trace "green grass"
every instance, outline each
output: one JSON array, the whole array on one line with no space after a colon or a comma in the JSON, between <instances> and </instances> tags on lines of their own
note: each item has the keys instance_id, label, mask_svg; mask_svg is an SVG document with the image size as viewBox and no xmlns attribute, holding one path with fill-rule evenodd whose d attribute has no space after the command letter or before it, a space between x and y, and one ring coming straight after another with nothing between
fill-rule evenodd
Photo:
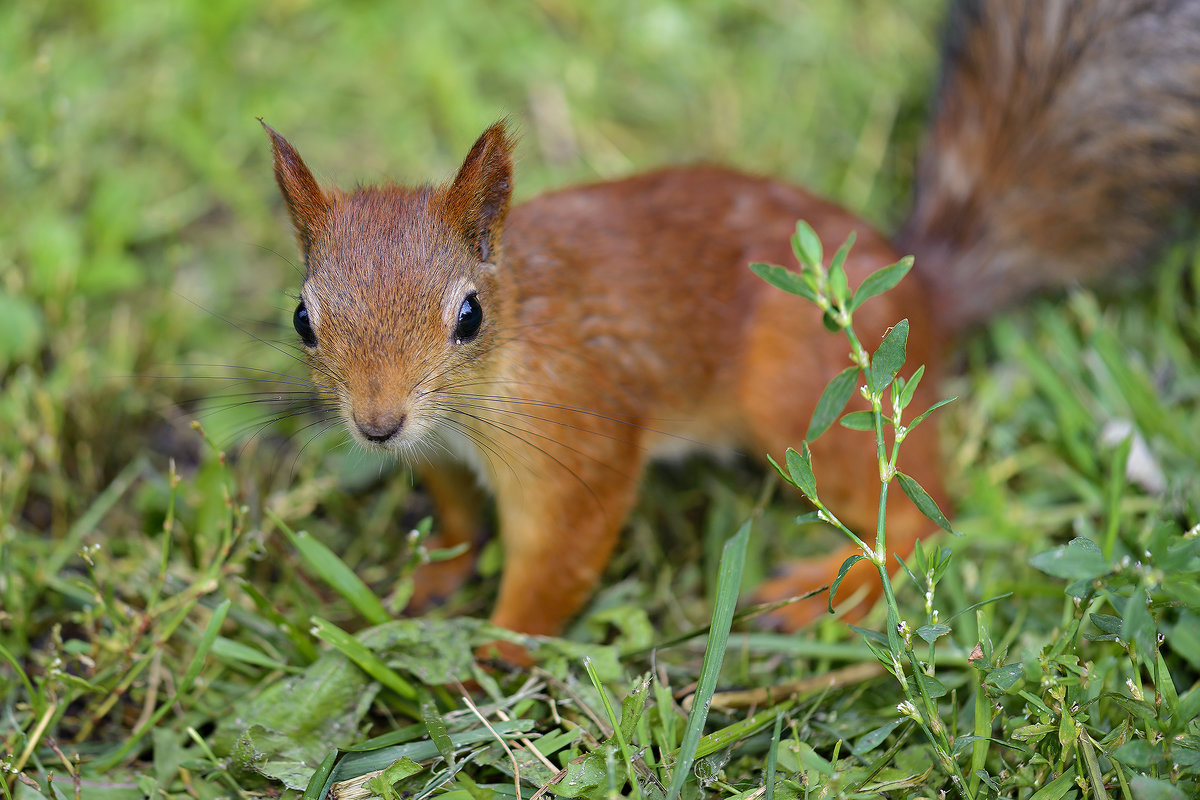
<instances>
[{"instance_id":1,"label":"green grass","mask_svg":"<svg viewBox=\"0 0 1200 800\"><path fill-rule=\"evenodd\" d=\"M600 592L563 640L538 645L544 668L533 675L479 672L473 710L451 682L469 671L470 644L496 638L482 623L494 592L499 552L485 552L481 578L435 617L367 627L401 607L412 559L406 536L429 512L405 473L360 454L335 433L314 439L303 417L264 426L273 409L243 402L262 387L238 367L303 373L274 343L291 343L290 312L300 273L257 115L292 139L323 181L444 179L483 126L508 114L521 131L517 196L666 163L711 160L788 178L840 201L886 229L900 219L927 91L933 80L941 2L926 0L757 4L494 4L128 3L94 3L0 3L0 387L0 765L0 797L297 796L338 747L346 752L329 781L389 767L379 791L514 797L514 771L526 799L569 763L569 783L588 796L665 791L684 743L698 737L695 764L683 794L936 796L952 787L921 733L895 707L904 697L893 678L879 675L861 636L834 619L798 636L767 634L735 619L705 727L687 723L706 639L651 649L705 626L731 602L729 573L717 580L723 543L753 515L741 583L751 588L782 556L830 533L800 536L790 520L806 509L752 465L685 464L654 471ZM929 657L946 692L935 704L950 737L981 736L955 755L974 796L1061 798L1098 775L1112 797L1185 797L1196 790L1200 649L1195 548L1179 533L1200 521L1200 253L1190 244L1170 251L1139 292L1102 301L1083 291L1002 317L969 341L944 393L962 398L941 413L960 538L934 542L955 552L933 595L941 619L1010 591L1012 596L957 618ZM1158 467L1142 485L1125 480L1124 453L1104 432L1137 431L1136 463ZM923 595L899 579L899 609L915 626L927 624ZM789 681L832 673L840 682L795 693ZM1083 575L1096 578L1077 605L1063 590ZM752 706L727 706L731 689L761 690ZM1100 555L1058 549L1077 536L1096 541ZM882 629L880 608L861 625Z\"/></svg>"}]
</instances>

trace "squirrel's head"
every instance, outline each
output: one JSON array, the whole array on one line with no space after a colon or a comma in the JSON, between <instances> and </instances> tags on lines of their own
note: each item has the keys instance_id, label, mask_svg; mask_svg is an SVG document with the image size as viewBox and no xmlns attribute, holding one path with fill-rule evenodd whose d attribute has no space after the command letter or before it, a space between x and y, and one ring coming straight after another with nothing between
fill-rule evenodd
<instances>
[{"instance_id":1,"label":"squirrel's head","mask_svg":"<svg viewBox=\"0 0 1200 800\"><path fill-rule=\"evenodd\" d=\"M316 381L333 400L353 437L363 445L409 455L421 450L441 427L452 433L459 423L446 412L461 394L478 393L499 340L505 310L499 272L502 227L510 205L513 139L502 121L488 128L476 142L452 182L443 186L359 188L351 192L321 189L295 149L264 122L273 147L275 176L293 221L307 270L293 321Z\"/></svg>"}]
</instances>

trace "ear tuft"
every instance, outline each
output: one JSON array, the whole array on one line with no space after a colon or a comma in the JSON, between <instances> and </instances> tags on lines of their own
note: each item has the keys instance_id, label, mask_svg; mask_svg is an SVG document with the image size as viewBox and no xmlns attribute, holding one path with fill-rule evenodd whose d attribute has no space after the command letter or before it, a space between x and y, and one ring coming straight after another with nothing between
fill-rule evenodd
<instances>
[{"instance_id":1,"label":"ear tuft","mask_svg":"<svg viewBox=\"0 0 1200 800\"><path fill-rule=\"evenodd\" d=\"M499 248L500 236L510 204L512 191L512 155L516 139L508 132L505 120L501 120L484 131L468 154L446 194L445 209L450 222L456 227L482 262L488 262L495 258Z\"/></svg>"},{"instance_id":2,"label":"ear tuft","mask_svg":"<svg viewBox=\"0 0 1200 800\"><path fill-rule=\"evenodd\" d=\"M274 172L277 183L295 227L300 248L306 260L317 234L326 223L329 210L329 202L300 156L287 140L262 120L258 118L271 141L274 159Z\"/></svg>"}]
</instances>

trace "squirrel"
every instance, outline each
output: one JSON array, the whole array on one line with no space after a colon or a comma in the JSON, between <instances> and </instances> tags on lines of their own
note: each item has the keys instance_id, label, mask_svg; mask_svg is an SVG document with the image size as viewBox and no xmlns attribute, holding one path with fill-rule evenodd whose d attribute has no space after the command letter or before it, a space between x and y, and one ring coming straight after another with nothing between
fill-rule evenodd
<instances>
[{"instance_id":1,"label":"squirrel","mask_svg":"<svg viewBox=\"0 0 1200 800\"><path fill-rule=\"evenodd\" d=\"M905 282L855 312L861 340L876 340L900 318L910 318L909 360L927 365L913 407L931 406L953 337L1032 292L1099 280L1144 265L1200 186L1200 3L1192 0L968 0L952 6L931 125L918 160L912 209L894 241L837 206L783 182L712 166L667 168L615 181L567 188L512 206L514 137L502 120L483 132L448 185L321 188L294 147L267 124L277 183L291 217L306 270L293 320L324 407L335 407L354 440L367 449L393 453L415 466L434 504L439 529L429 546L450 547L473 541L482 504L481 487L494 496L505 561L492 623L530 634L556 634L587 601L615 547L649 460L689 450L777 453L800 442L824 385L848 364L842 341L824 331L819 310L767 285L746 267L752 262L789 263L789 236L799 218L809 222L828 248L857 231L857 243L845 265L851 284L909 251L917 265ZM878 488L876 453L836 425L811 445L824 499L853 529L874 529ZM900 465L945 508L937 425L927 424L907 438ZM791 597L832 580L849 549L786 567L757 592L759 600ZM474 560L467 554L418 569L416 604L444 597L471 575ZM933 527L909 501L897 499L887 509L889 542L902 557ZM797 628L825 610L823 597L775 611L779 626ZM871 596L874 573L858 565L841 585ZM521 648L501 644L502 657L527 661Z\"/></svg>"}]
</instances>

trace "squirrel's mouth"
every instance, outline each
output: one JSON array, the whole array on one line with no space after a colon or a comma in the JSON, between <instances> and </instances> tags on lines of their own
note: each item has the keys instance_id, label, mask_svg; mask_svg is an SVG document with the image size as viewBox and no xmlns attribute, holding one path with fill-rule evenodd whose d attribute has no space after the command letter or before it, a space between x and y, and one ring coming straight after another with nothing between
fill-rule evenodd
<instances>
[{"instance_id":1,"label":"squirrel's mouth","mask_svg":"<svg viewBox=\"0 0 1200 800\"><path fill-rule=\"evenodd\" d=\"M400 436L406 422L406 415L401 414L397 417L387 417L368 420L354 419L354 425L359 435L369 443L374 445L385 446L394 439Z\"/></svg>"},{"instance_id":2,"label":"squirrel's mouth","mask_svg":"<svg viewBox=\"0 0 1200 800\"><path fill-rule=\"evenodd\" d=\"M401 407L391 406L369 407L352 405L348 403L342 406L342 421L353 439L367 450L382 453L389 453L406 462L421 460L423 452L427 449L430 437L431 421L427 413L407 405Z\"/></svg>"},{"instance_id":3,"label":"squirrel's mouth","mask_svg":"<svg viewBox=\"0 0 1200 800\"><path fill-rule=\"evenodd\" d=\"M346 408L345 422L353 437L370 450L391 450L400 448L411 438L412 428L408 414L400 410L385 408Z\"/></svg>"}]
</instances>

